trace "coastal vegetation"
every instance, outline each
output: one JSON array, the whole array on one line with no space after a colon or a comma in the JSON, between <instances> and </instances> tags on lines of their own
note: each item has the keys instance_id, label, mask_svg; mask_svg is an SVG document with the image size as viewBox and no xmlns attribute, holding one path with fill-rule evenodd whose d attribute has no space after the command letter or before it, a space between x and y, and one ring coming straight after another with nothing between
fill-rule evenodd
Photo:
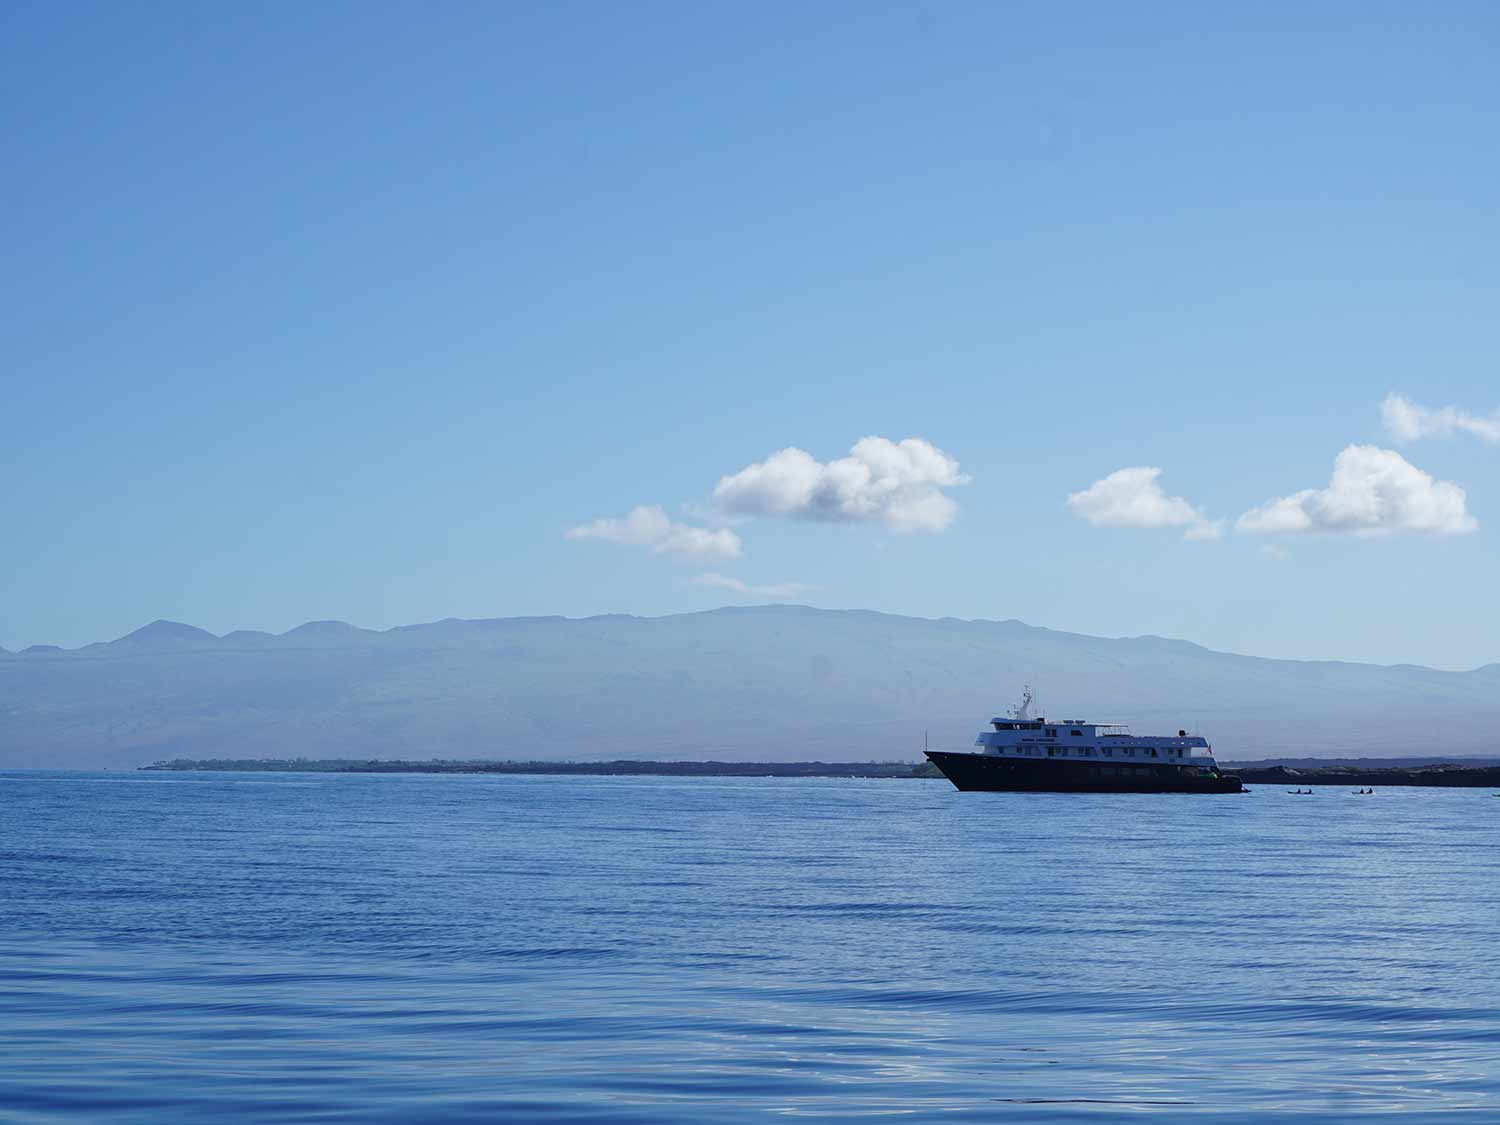
<instances>
[{"instance_id":1,"label":"coastal vegetation","mask_svg":"<svg viewBox=\"0 0 1500 1125\"><path fill-rule=\"evenodd\" d=\"M604 762L440 760L419 761L334 759L172 759L140 768L150 770L257 772L504 774L713 776L809 778L813 777L902 778L939 775L928 764L916 765L910 762L768 762L672 761L623 760Z\"/></svg>"},{"instance_id":2,"label":"coastal vegetation","mask_svg":"<svg viewBox=\"0 0 1500 1125\"><path fill-rule=\"evenodd\" d=\"M328 759L172 759L153 763L141 769L155 771L485 774L546 774L550 775L925 779L943 776L930 762L747 762L620 760L603 762L535 761ZM1500 788L1500 765L1467 763L1402 764L1394 767L1339 765L1301 768L1254 763L1238 766L1226 764L1227 771L1237 774L1247 785L1268 784Z\"/></svg>"}]
</instances>

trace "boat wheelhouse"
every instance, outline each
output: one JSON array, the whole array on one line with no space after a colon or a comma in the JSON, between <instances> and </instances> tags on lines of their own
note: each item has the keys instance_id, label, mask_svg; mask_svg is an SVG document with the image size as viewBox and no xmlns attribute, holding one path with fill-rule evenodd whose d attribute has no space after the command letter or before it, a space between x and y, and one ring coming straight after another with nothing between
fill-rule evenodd
<instances>
[{"instance_id":1,"label":"boat wheelhouse","mask_svg":"<svg viewBox=\"0 0 1500 1125\"><path fill-rule=\"evenodd\" d=\"M990 720L990 728L978 734L973 752L928 751L927 756L959 790L1039 790L1044 791L1229 793L1243 790L1239 777L1222 773L1206 740L1179 729L1175 736L1133 735L1125 725L1072 720L1055 720L1031 716L1032 696L1028 688L1021 703L1007 715Z\"/></svg>"}]
</instances>

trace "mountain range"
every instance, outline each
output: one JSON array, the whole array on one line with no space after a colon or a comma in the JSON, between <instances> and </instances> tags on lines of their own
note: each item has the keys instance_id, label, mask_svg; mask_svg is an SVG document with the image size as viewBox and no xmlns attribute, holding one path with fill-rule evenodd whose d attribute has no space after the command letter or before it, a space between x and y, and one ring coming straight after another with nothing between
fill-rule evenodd
<instances>
[{"instance_id":1,"label":"mountain range","mask_svg":"<svg viewBox=\"0 0 1500 1125\"><path fill-rule=\"evenodd\" d=\"M1500 751L1500 663L1461 673L1419 667L1263 659L1217 652L1183 641L1152 637L1107 639L1003 621L916 618L775 604L648 618L623 615L449 620L373 631L334 621L309 622L280 635L240 630L221 636L188 625L160 620L113 641L67 650L40 646L0 656L0 766L46 768L127 767L166 757L290 757L568 759L878 760L919 758L925 735L934 748L962 748L1029 683L1050 716L1126 722L1142 732L1189 730L1206 734L1224 760L1287 756L1459 757Z\"/></svg>"}]
</instances>

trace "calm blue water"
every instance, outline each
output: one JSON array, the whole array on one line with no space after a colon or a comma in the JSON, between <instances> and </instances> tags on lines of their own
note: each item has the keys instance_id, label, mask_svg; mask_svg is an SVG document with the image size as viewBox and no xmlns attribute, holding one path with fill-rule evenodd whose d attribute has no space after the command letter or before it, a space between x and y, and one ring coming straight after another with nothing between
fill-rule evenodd
<instances>
[{"instance_id":1,"label":"calm blue water","mask_svg":"<svg viewBox=\"0 0 1500 1125\"><path fill-rule=\"evenodd\" d=\"M1364 1119L1500 1120L1500 835L1489 791L1321 790L1306 798L1267 788L1239 797L958 794L946 782L185 774L51 774L0 772L0 1115L9 1120L97 1119L694 1121L905 1116L953 1121Z\"/></svg>"}]
</instances>

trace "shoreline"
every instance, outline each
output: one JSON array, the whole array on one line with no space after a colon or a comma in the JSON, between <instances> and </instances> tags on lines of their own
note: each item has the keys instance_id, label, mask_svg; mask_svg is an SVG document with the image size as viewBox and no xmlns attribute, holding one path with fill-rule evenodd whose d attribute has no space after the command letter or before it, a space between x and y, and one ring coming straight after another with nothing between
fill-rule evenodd
<instances>
[{"instance_id":1,"label":"shoreline","mask_svg":"<svg viewBox=\"0 0 1500 1125\"><path fill-rule=\"evenodd\" d=\"M743 762L627 760L600 762L537 761L324 759L174 759L136 767L143 772L370 773L732 777L912 779L941 778L941 774L930 763L892 762ZM1435 762L1430 764L1387 767L1226 766L1224 771L1238 775L1246 785L1460 788L1500 788L1500 766Z\"/></svg>"},{"instance_id":2,"label":"shoreline","mask_svg":"<svg viewBox=\"0 0 1500 1125\"><path fill-rule=\"evenodd\" d=\"M584 775L601 776L663 776L827 778L923 778L925 763L897 762L745 762L621 760L603 762L447 760L424 761L339 759L313 760L263 759L205 760L179 759L137 767L141 771L297 772L338 773L510 774Z\"/></svg>"}]
</instances>

